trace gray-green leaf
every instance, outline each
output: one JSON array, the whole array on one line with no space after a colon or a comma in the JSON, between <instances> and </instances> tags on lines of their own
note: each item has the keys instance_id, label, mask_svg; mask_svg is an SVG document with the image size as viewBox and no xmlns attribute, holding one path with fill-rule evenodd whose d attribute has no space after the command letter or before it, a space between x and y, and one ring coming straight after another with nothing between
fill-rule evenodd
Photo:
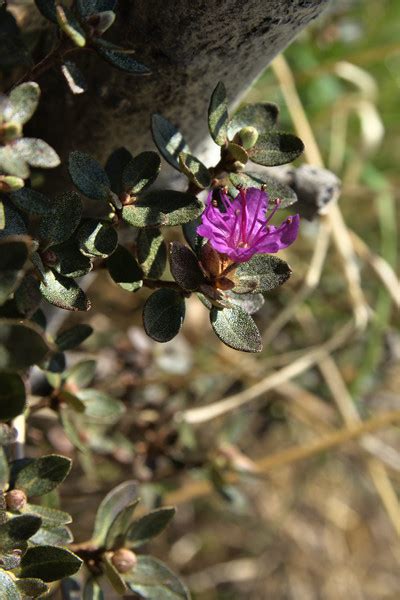
<instances>
[{"instance_id":1,"label":"gray-green leaf","mask_svg":"<svg viewBox=\"0 0 400 600\"><path fill-rule=\"evenodd\" d=\"M153 339L159 342L166 342L174 338L179 332L182 326L185 315L185 303L184 299L180 293L174 290L168 289L159 289L148 298L144 306L143 313L143 322L146 333Z\"/></svg>"},{"instance_id":2,"label":"gray-green leaf","mask_svg":"<svg viewBox=\"0 0 400 600\"><path fill-rule=\"evenodd\" d=\"M219 82L214 90L212 94L208 111L208 121L210 133L216 144L223 146L227 139L228 113L228 107L227 102L226 89L223 83Z\"/></svg>"},{"instance_id":3,"label":"gray-green leaf","mask_svg":"<svg viewBox=\"0 0 400 600\"><path fill-rule=\"evenodd\" d=\"M222 342L233 349L246 352L260 352L262 348L261 336L257 327L253 320L247 312L238 306L230 308L218 309L214 307L210 310L210 319L213 330Z\"/></svg>"}]
</instances>

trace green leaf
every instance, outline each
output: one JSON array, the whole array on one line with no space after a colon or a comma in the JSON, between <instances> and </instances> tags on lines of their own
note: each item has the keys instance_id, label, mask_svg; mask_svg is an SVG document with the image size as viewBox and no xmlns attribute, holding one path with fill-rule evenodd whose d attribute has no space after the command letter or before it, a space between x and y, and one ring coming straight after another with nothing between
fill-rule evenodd
<instances>
[{"instance_id":1,"label":"green leaf","mask_svg":"<svg viewBox=\"0 0 400 600\"><path fill-rule=\"evenodd\" d=\"M116 592L120 595L124 595L127 591L127 586L124 580L121 575L114 566L109 559L106 554L103 554L102 559L102 565L104 569L104 573L110 583Z\"/></svg>"},{"instance_id":2,"label":"green leaf","mask_svg":"<svg viewBox=\"0 0 400 600\"><path fill-rule=\"evenodd\" d=\"M51 265L54 270L64 276L71 278L80 277L88 273L92 270L93 266L92 260L87 256L83 255L76 240L76 239L71 238L60 245L52 246L51 250L54 254L55 258Z\"/></svg>"},{"instance_id":3,"label":"green leaf","mask_svg":"<svg viewBox=\"0 0 400 600\"><path fill-rule=\"evenodd\" d=\"M69 173L74 183L79 190L89 198L96 200L108 201L110 195L110 182L106 173L99 163L89 155L78 151L70 152L69 159Z\"/></svg>"},{"instance_id":4,"label":"green leaf","mask_svg":"<svg viewBox=\"0 0 400 600\"><path fill-rule=\"evenodd\" d=\"M22 125L29 121L36 110L39 102L40 94L40 89L38 83L32 82L26 82L19 85L12 90L9 96L9 100L11 105L11 114L9 115L7 120L10 122L18 123Z\"/></svg>"},{"instance_id":5,"label":"green leaf","mask_svg":"<svg viewBox=\"0 0 400 600\"><path fill-rule=\"evenodd\" d=\"M143 556L138 556L138 560L137 564L133 570L124 576L130 590L138 594L143 598L147 600L178 600L190 600L190 595L188 590L175 574L162 562L150 556Z\"/></svg>"},{"instance_id":6,"label":"green leaf","mask_svg":"<svg viewBox=\"0 0 400 600\"><path fill-rule=\"evenodd\" d=\"M19 155L16 148L9 144L8 145L0 147L0 170L5 173L11 175L19 177L25 179L28 177L30 172L27 163L23 157Z\"/></svg>"},{"instance_id":7,"label":"green leaf","mask_svg":"<svg viewBox=\"0 0 400 600\"><path fill-rule=\"evenodd\" d=\"M74 311L86 311L90 309L90 303L86 295L74 281L50 270L46 272L44 279L40 285L41 292L44 298L50 303L63 309Z\"/></svg>"},{"instance_id":8,"label":"green leaf","mask_svg":"<svg viewBox=\"0 0 400 600\"><path fill-rule=\"evenodd\" d=\"M32 167L45 168L52 168L57 167L60 163L60 159L55 150L44 141L36 138L23 138L14 141L10 144L13 150L18 156L18 157L26 162Z\"/></svg>"},{"instance_id":9,"label":"green leaf","mask_svg":"<svg viewBox=\"0 0 400 600\"><path fill-rule=\"evenodd\" d=\"M201 223L201 215L195 219L187 223L182 226L183 233L186 241L197 256L199 255L201 248L205 242L205 239L201 236L197 234L197 229Z\"/></svg>"},{"instance_id":10,"label":"green leaf","mask_svg":"<svg viewBox=\"0 0 400 600\"><path fill-rule=\"evenodd\" d=\"M124 171L127 166L133 159L133 157L129 151L125 147L120 147L113 151L107 160L105 167L105 171L110 181L112 191L119 197L121 196L124 191L122 183L123 175Z\"/></svg>"},{"instance_id":11,"label":"green leaf","mask_svg":"<svg viewBox=\"0 0 400 600\"><path fill-rule=\"evenodd\" d=\"M83 593L83 600L104 600L104 595L100 586L97 580L93 578L90 578L86 581Z\"/></svg>"},{"instance_id":12,"label":"green leaf","mask_svg":"<svg viewBox=\"0 0 400 600\"><path fill-rule=\"evenodd\" d=\"M18 310L24 317L29 318L36 312L41 302L42 297L40 291L40 285L36 278L31 274L25 276L14 295L15 302Z\"/></svg>"},{"instance_id":13,"label":"green leaf","mask_svg":"<svg viewBox=\"0 0 400 600\"><path fill-rule=\"evenodd\" d=\"M95 39L95 46L98 53L108 62L113 66L123 71L137 75L147 75L151 72L148 67L135 60L129 50L122 49L102 39Z\"/></svg>"},{"instance_id":14,"label":"green leaf","mask_svg":"<svg viewBox=\"0 0 400 600\"><path fill-rule=\"evenodd\" d=\"M97 511L95 521L94 530L92 538L93 543L100 545L105 543L109 529L117 516L125 507L133 502L138 496L138 486L136 481L127 481L122 483L108 493L102 501Z\"/></svg>"},{"instance_id":15,"label":"green leaf","mask_svg":"<svg viewBox=\"0 0 400 600\"><path fill-rule=\"evenodd\" d=\"M176 241L175 241L170 244L170 251L169 256L171 272L176 282L182 287L187 290L193 291L197 290L202 283L204 283L205 279L204 275L199 266L198 259L188 247Z\"/></svg>"},{"instance_id":16,"label":"green leaf","mask_svg":"<svg viewBox=\"0 0 400 600\"><path fill-rule=\"evenodd\" d=\"M179 225L190 221L200 215L203 209L201 201L195 196L186 192L180 192L172 190L157 190L146 194L145 196L141 197L133 204L124 207L122 211L122 218L130 225L138 227L170 226Z\"/></svg>"},{"instance_id":17,"label":"green leaf","mask_svg":"<svg viewBox=\"0 0 400 600\"><path fill-rule=\"evenodd\" d=\"M40 517L44 526L49 527L60 527L64 525L68 524L72 522L72 517L68 513L52 508L45 506L27 503L24 509L24 513L34 514Z\"/></svg>"},{"instance_id":18,"label":"green leaf","mask_svg":"<svg viewBox=\"0 0 400 600\"><path fill-rule=\"evenodd\" d=\"M48 586L44 582L39 579L35 578L26 578L24 579L18 579L16 582L18 589L22 595L23 598L36 598L45 594L48 590Z\"/></svg>"},{"instance_id":19,"label":"green leaf","mask_svg":"<svg viewBox=\"0 0 400 600\"><path fill-rule=\"evenodd\" d=\"M233 291L238 294L266 292L276 288L286 282L289 278L291 274L291 270L288 264L284 261L275 256L266 254L260 254L252 257L248 262L240 264L232 277L235 284Z\"/></svg>"},{"instance_id":20,"label":"green leaf","mask_svg":"<svg viewBox=\"0 0 400 600\"><path fill-rule=\"evenodd\" d=\"M79 399L85 404L85 415L91 420L95 422L112 424L118 421L125 411L125 407L123 403L103 392L101 392L95 389L83 389L77 394Z\"/></svg>"},{"instance_id":21,"label":"green leaf","mask_svg":"<svg viewBox=\"0 0 400 600\"><path fill-rule=\"evenodd\" d=\"M65 546L73 542L73 536L71 531L68 527L62 526L58 527L50 526L42 526L35 535L33 535L29 542L40 545Z\"/></svg>"},{"instance_id":22,"label":"green leaf","mask_svg":"<svg viewBox=\"0 0 400 600\"><path fill-rule=\"evenodd\" d=\"M52 207L51 213L46 213L41 222L39 230L39 234L42 239L46 240L52 244L60 244L69 239L78 226L81 220L83 207L79 195L74 192L66 192L55 198Z\"/></svg>"},{"instance_id":23,"label":"green leaf","mask_svg":"<svg viewBox=\"0 0 400 600\"><path fill-rule=\"evenodd\" d=\"M181 152L190 153L190 150L180 131L170 122L159 114L153 114L151 124L153 138L155 143L165 160L171 164L175 169L180 170L178 159Z\"/></svg>"},{"instance_id":24,"label":"green leaf","mask_svg":"<svg viewBox=\"0 0 400 600\"><path fill-rule=\"evenodd\" d=\"M71 61L66 61L61 65L61 70L70 89L72 93L76 95L84 93L87 89L87 83L85 78L81 71L75 63Z\"/></svg>"},{"instance_id":25,"label":"green leaf","mask_svg":"<svg viewBox=\"0 0 400 600\"><path fill-rule=\"evenodd\" d=\"M259 293L238 294L233 292L230 290L225 292L225 296L229 301L229 303L240 307L244 310L249 314L253 314L259 310L263 306L265 302L264 296Z\"/></svg>"},{"instance_id":26,"label":"green leaf","mask_svg":"<svg viewBox=\"0 0 400 600\"><path fill-rule=\"evenodd\" d=\"M210 187L211 182L211 177L209 171L205 165L198 159L195 156L181 152L179 155L179 165L181 170L188 178L191 182L195 184L198 188L202 189Z\"/></svg>"},{"instance_id":27,"label":"green leaf","mask_svg":"<svg viewBox=\"0 0 400 600\"><path fill-rule=\"evenodd\" d=\"M96 369L96 364L97 364L95 360L84 360L74 365L68 369L65 373L65 378L68 382L81 388L85 387L90 384L93 379L95 375Z\"/></svg>"},{"instance_id":28,"label":"green leaf","mask_svg":"<svg viewBox=\"0 0 400 600\"><path fill-rule=\"evenodd\" d=\"M131 524L132 518L140 499L135 499L119 512L110 526L109 531L108 529L105 545L107 549L114 549L117 547L125 546L125 537Z\"/></svg>"},{"instance_id":29,"label":"green leaf","mask_svg":"<svg viewBox=\"0 0 400 600\"><path fill-rule=\"evenodd\" d=\"M248 160L248 152L240 145L233 142L229 142L225 151L230 157L231 161L236 162L236 161L245 165Z\"/></svg>"},{"instance_id":30,"label":"green leaf","mask_svg":"<svg viewBox=\"0 0 400 600\"><path fill-rule=\"evenodd\" d=\"M87 452L87 448L83 441L75 419L71 410L65 406L61 406L59 410L59 415L61 424L66 435L75 448L79 450L80 452L85 453Z\"/></svg>"},{"instance_id":31,"label":"green leaf","mask_svg":"<svg viewBox=\"0 0 400 600\"><path fill-rule=\"evenodd\" d=\"M260 334L256 325L247 312L238 306L230 308L218 309L213 307L210 312L210 319L213 330L222 342L233 349L248 352L260 352L262 349L262 343Z\"/></svg>"},{"instance_id":32,"label":"green leaf","mask_svg":"<svg viewBox=\"0 0 400 600\"><path fill-rule=\"evenodd\" d=\"M136 242L136 248L138 260L141 268L146 277L153 279L160 278L166 268L167 254L167 250L163 235L158 228L153 228L149 229L140 229Z\"/></svg>"},{"instance_id":33,"label":"green leaf","mask_svg":"<svg viewBox=\"0 0 400 600\"><path fill-rule=\"evenodd\" d=\"M21 596L17 586L15 580L11 578L11 576L4 571L5 570L0 569L0 597L6 600L22 600L22 596Z\"/></svg>"},{"instance_id":34,"label":"green leaf","mask_svg":"<svg viewBox=\"0 0 400 600\"><path fill-rule=\"evenodd\" d=\"M76 46L80 47L84 47L86 43L85 33L77 20L74 15L73 12L57 3L56 8L56 16L57 22L60 28L73 42Z\"/></svg>"},{"instance_id":35,"label":"green leaf","mask_svg":"<svg viewBox=\"0 0 400 600\"><path fill-rule=\"evenodd\" d=\"M279 113L279 108L277 105L270 103L258 103L254 104L247 104L240 108L234 115L230 121L228 127L228 135L231 141L234 137L242 128L251 126L256 128L259 133L262 134L269 132L276 125Z\"/></svg>"},{"instance_id":36,"label":"green leaf","mask_svg":"<svg viewBox=\"0 0 400 600\"><path fill-rule=\"evenodd\" d=\"M222 146L226 143L227 139L228 113L228 107L226 89L223 83L219 82L214 90L212 94L208 111L208 120L209 130L212 137L216 144Z\"/></svg>"},{"instance_id":37,"label":"green leaf","mask_svg":"<svg viewBox=\"0 0 400 600\"><path fill-rule=\"evenodd\" d=\"M43 194L32 189L26 187L11 194L10 197L14 205L21 210L30 214L43 216L53 211L53 205L51 200Z\"/></svg>"},{"instance_id":38,"label":"green leaf","mask_svg":"<svg viewBox=\"0 0 400 600\"><path fill-rule=\"evenodd\" d=\"M259 189L263 189L267 193L270 200L274 201L278 198L280 200L279 209L283 209L288 207L297 202L297 196L293 189L274 178L263 174L247 173L231 173L229 177L231 181L236 188L243 187L254 187Z\"/></svg>"},{"instance_id":39,"label":"green leaf","mask_svg":"<svg viewBox=\"0 0 400 600\"><path fill-rule=\"evenodd\" d=\"M73 349L80 345L84 341L93 333L93 328L86 324L77 324L65 330L58 334L55 340L55 342L58 347L60 351L64 351Z\"/></svg>"},{"instance_id":40,"label":"green leaf","mask_svg":"<svg viewBox=\"0 0 400 600\"><path fill-rule=\"evenodd\" d=\"M123 187L125 191L132 195L135 195L141 192L152 184L156 179L159 173L161 165L161 161L159 156L156 152L148 151L147 152L143 152L131 160L125 167L122 175Z\"/></svg>"},{"instance_id":41,"label":"green leaf","mask_svg":"<svg viewBox=\"0 0 400 600\"><path fill-rule=\"evenodd\" d=\"M141 288L143 283L143 274L133 255L125 248L119 245L115 251L107 261L107 267L112 278L119 286L128 291L133 292Z\"/></svg>"},{"instance_id":42,"label":"green leaf","mask_svg":"<svg viewBox=\"0 0 400 600\"><path fill-rule=\"evenodd\" d=\"M41 330L37 325L27 321L21 321L6 319L0 319L0 369L19 370L24 370L34 364L40 363L50 351L50 347L45 339Z\"/></svg>"},{"instance_id":43,"label":"green leaf","mask_svg":"<svg viewBox=\"0 0 400 600\"><path fill-rule=\"evenodd\" d=\"M0 421L7 421L16 417L24 411L26 403L26 395L25 386L21 378L18 374L14 373L0 372Z\"/></svg>"},{"instance_id":44,"label":"green leaf","mask_svg":"<svg viewBox=\"0 0 400 600\"><path fill-rule=\"evenodd\" d=\"M126 534L126 547L131 548L135 548L145 543L162 532L174 516L176 511L174 507L163 507L152 511L133 523L129 528Z\"/></svg>"},{"instance_id":45,"label":"green leaf","mask_svg":"<svg viewBox=\"0 0 400 600\"><path fill-rule=\"evenodd\" d=\"M277 166L291 162L301 155L304 149L304 143L298 138L291 134L274 131L265 135L260 135L255 146L248 150L248 156L252 162L266 166Z\"/></svg>"},{"instance_id":46,"label":"green leaf","mask_svg":"<svg viewBox=\"0 0 400 600\"><path fill-rule=\"evenodd\" d=\"M146 333L153 339L159 342L166 342L174 338L179 332L182 326L185 315L185 301L181 294L174 290L168 289L159 289L148 298L144 306L143 313L143 322Z\"/></svg>"},{"instance_id":47,"label":"green leaf","mask_svg":"<svg viewBox=\"0 0 400 600\"><path fill-rule=\"evenodd\" d=\"M27 234L27 229L25 221L23 217L19 211L8 200L4 200L3 205L5 221L5 227L0 232L0 239L4 239L5 237L14 236L18 235L19 236Z\"/></svg>"},{"instance_id":48,"label":"green leaf","mask_svg":"<svg viewBox=\"0 0 400 600\"><path fill-rule=\"evenodd\" d=\"M85 256L106 258L114 252L118 243L118 236L115 228L107 223L93 219L87 219L81 225L77 233L77 238L79 242L81 251Z\"/></svg>"},{"instance_id":49,"label":"green leaf","mask_svg":"<svg viewBox=\"0 0 400 600\"><path fill-rule=\"evenodd\" d=\"M22 558L19 575L23 578L39 578L46 582L55 581L74 574L79 570L82 564L82 560L70 551L66 549L50 546L39 546L29 548Z\"/></svg>"},{"instance_id":50,"label":"green leaf","mask_svg":"<svg viewBox=\"0 0 400 600\"><path fill-rule=\"evenodd\" d=\"M79 14L83 17L87 17L93 14L99 13L105 11L113 11L116 5L116 0L77 0L77 7Z\"/></svg>"},{"instance_id":51,"label":"green leaf","mask_svg":"<svg viewBox=\"0 0 400 600\"><path fill-rule=\"evenodd\" d=\"M71 460L63 456L53 454L41 457L37 459L26 459L23 461L14 461L12 464L12 474L14 487L24 491L29 496L41 496L48 493L62 483L68 474L71 468Z\"/></svg>"}]
</instances>

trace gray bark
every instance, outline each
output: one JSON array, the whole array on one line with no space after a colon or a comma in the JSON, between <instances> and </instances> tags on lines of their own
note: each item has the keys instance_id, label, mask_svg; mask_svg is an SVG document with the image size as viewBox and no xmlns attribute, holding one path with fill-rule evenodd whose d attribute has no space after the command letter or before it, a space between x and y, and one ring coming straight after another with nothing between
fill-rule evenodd
<instances>
[{"instance_id":1,"label":"gray bark","mask_svg":"<svg viewBox=\"0 0 400 600\"><path fill-rule=\"evenodd\" d=\"M114 147L125 145L134 153L154 147L149 134L150 114L159 112L178 125L184 133L192 149L198 150L207 135L206 111L211 91L219 80L224 80L230 99L237 101L251 83L276 55L313 19L326 7L328 0L156 0L120 0L120 10L116 39L120 45L130 44L135 48L137 58L151 68L152 75L139 77L125 74L94 57L83 68L89 79L89 91L81 97L66 98L63 109L58 95L55 109L59 118L47 114L46 119L54 125L52 137L55 147L62 151L60 145L64 139L70 148L88 151L102 161Z\"/></svg>"}]
</instances>

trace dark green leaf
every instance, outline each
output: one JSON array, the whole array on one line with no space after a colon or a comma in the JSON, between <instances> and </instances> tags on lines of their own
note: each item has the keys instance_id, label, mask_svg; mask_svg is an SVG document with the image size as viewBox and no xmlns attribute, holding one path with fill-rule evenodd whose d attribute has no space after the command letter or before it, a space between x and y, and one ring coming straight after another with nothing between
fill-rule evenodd
<instances>
[{"instance_id":1,"label":"dark green leaf","mask_svg":"<svg viewBox=\"0 0 400 600\"><path fill-rule=\"evenodd\" d=\"M130 194L135 195L141 192L152 184L157 177L160 170L161 164L160 158L157 153L148 150L147 152L143 152L134 158L125 166L122 178L124 191L128 192Z\"/></svg>"},{"instance_id":2,"label":"dark green leaf","mask_svg":"<svg viewBox=\"0 0 400 600\"><path fill-rule=\"evenodd\" d=\"M22 596L21 596L15 581L11 576L4 571L5 570L0 569L0 597L5 600L22 600Z\"/></svg>"},{"instance_id":3,"label":"dark green leaf","mask_svg":"<svg viewBox=\"0 0 400 600\"><path fill-rule=\"evenodd\" d=\"M12 462L12 473L14 488L23 490L29 496L41 496L48 493L62 483L68 474L71 468L71 459L58 455L49 455L34 459L26 459L22 464L20 460Z\"/></svg>"},{"instance_id":4,"label":"dark green leaf","mask_svg":"<svg viewBox=\"0 0 400 600\"><path fill-rule=\"evenodd\" d=\"M258 103L256 104L246 104L237 111L229 123L228 128L228 135L231 140L234 138L235 134L239 132L242 128L251 126L256 128L259 133L262 134L266 133L276 125L279 113L279 109L277 105L270 103Z\"/></svg>"},{"instance_id":5,"label":"dark green leaf","mask_svg":"<svg viewBox=\"0 0 400 600\"><path fill-rule=\"evenodd\" d=\"M41 519L35 515L26 514L14 516L4 523L0 525L0 548L2 552L11 552L21 541L25 541L32 537L39 529L42 523Z\"/></svg>"},{"instance_id":6,"label":"dark green leaf","mask_svg":"<svg viewBox=\"0 0 400 600\"><path fill-rule=\"evenodd\" d=\"M20 576L24 578L29 577L29 578L36 577L48 582L55 581L74 574L78 571L82 564L81 559L68 550L61 548L50 546L38 546L29 548L22 559L20 569Z\"/></svg>"},{"instance_id":7,"label":"dark green leaf","mask_svg":"<svg viewBox=\"0 0 400 600\"><path fill-rule=\"evenodd\" d=\"M109 157L105 166L105 171L111 184L112 191L119 197L120 197L124 190L122 185L123 173L128 164L134 159L131 154L125 147L120 147L113 151Z\"/></svg>"},{"instance_id":8,"label":"dark green leaf","mask_svg":"<svg viewBox=\"0 0 400 600\"><path fill-rule=\"evenodd\" d=\"M227 139L228 111L228 106L227 102L226 89L223 83L219 82L214 90L212 94L208 111L208 121L210 134L218 146L223 146Z\"/></svg>"},{"instance_id":9,"label":"dark green leaf","mask_svg":"<svg viewBox=\"0 0 400 600\"><path fill-rule=\"evenodd\" d=\"M254 162L266 166L276 166L288 163L294 160L301 155L304 149L304 143L298 138L291 134L274 131L265 135L260 135L255 146L248 151L248 157Z\"/></svg>"},{"instance_id":10,"label":"dark green leaf","mask_svg":"<svg viewBox=\"0 0 400 600\"><path fill-rule=\"evenodd\" d=\"M35 4L43 16L55 24L57 24L56 5L56 0L35 0Z\"/></svg>"},{"instance_id":11,"label":"dark green leaf","mask_svg":"<svg viewBox=\"0 0 400 600\"><path fill-rule=\"evenodd\" d=\"M93 333L93 329L91 326L84 324L76 324L76 325L59 333L55 340L56 345L58 346L59 350L63 351L70 350L77 347L84 341Z\"/></svg>"},{"instance_id":12,"label":"dark green leaf","mask_svg":"<svg viewBox=\"0 0 400 600\"><path fill-rule=\"evenodd\" d=\"M150 227L166 225L169 226L179 225L190 221L200 215L203 209L201 201L195 196L189 193L180 192L172 190L157 190L146 194L145 196L141 197L133 204L124 207L122 211L122 217L128 224L138 227Z\"/></svg>"},{"instance_id":13,"label":"dark green leaf","mask_svg":"<svg viewBox=\"0 0 400 600\"><path fill-rule=\"evenodd\" d=\"M59 244L69 239L73 232L75 231L81 220L83 207L79 196L74 192L66 192L54 199L51 213L47 213L42 219L39 230L39 234L41 238L55 244Z\"/></svg>"},{"instance_id":14,"label":"dark green leaf","mask_svg":"<svg viewBox=\"0 0 400 600\"><path fill-rule=\"evenodd\" d=\"M196 255L199 255L201 248L205 241L203 237L197 234L197 229L201 223L201 215L195 219L187 223L182 226L183 233L186 241L189 245Z\"/></svg>"},{"instance_id":15,"label":"dark green leaf","mask_svg":"<svg viewBox=\"0 0 400 600\"><path fill-rule=\"evenodd\" d=\"M105 11L113 11L116 5L117 0L77 0L77 7L79 14L83 17L87 17L93 14L99 13Z\"/></svg>"},{"instance_id":16,"label":"dark green leaf","mask_svg":"<svg viewBox=\"0 0 400 600\"><path fill-rule=\"evenodd\" d=\"M170 252L169 256L171 273L178 284L186 290L194 291L198 289L201 284L204 283L205 279L204 275L199 266L199 263L197 258L189 248L179 242L175 241L170 244Z\"/></svg>"},{"instance_id":17,"label":"dark green leaf","mask_svg":"<svg viewBox=\"0 0 400 600\"><path fill-rule=\"evenodd\" d=\"M18 156L18 157L26 162L32 167L45 168L52 168L57 167L60 163L60 159L55 150L44 141L36 138L23 138L14 141L10 144L13 150Z\"/></svg>"},{"instance_id":18,"label":"dark green leaf","mask_svg":"<svg viewBox=\"0 0 400 600\"><path fill-rule=\"evenodd\" d=\"M21 378L18 374L14 373L0 372L0 420L5 421L12 419L24 411L26 403L26 397L25 386Z\"/></svg>"},{"instance_id":19,"label":"dark green leaf","mask_svg":"<svg viewBox=\"0 0 400 600\"><path fill-rule=\"evenodd\" d=\"M153 139L162 156L176 169L180 170L178 159L181 152L190 153L190 150L180 131L170 122L159 114L154 114L151 123Z\"/></svg>"},{"instance_id":20,"label":"dark green leaf","mask_svg":"<svg viewBox=\"0 0 400 600\"><path fill-rule=\"evenodd\" d=\"M0 305L4 304L7 299L16 289L20 283L24 275L24 266L28 257L30 248L30 239L26 237L9 236L0 241Z\"/></svg>"},{"instance_id":21,"label":"dark green leaf","mask_svg":"<svg viewBox=\"0 0 400 600\"><path fill-rule=\"evenodd\" d=\"M131 548L135 548L145 543L163 531L175 514L175 508L171 507L163 507L152 511L133 523L128 530L126 536L126 547Z\"/></svg>"},{"instance_id":22,"label":"dark green leaf","mask_svg":"<svg viewBox=\"0 0 400 600\"><path fill-rule=\"evenodd\" d=\"M233 142L229 142L227 146L227 150L226 151L229 156L231 161L238 162L244 165L248 162L248 154L246 150L241 146Z\"/></svg>"},{"instance_id":23,"label":"dark green leaf","mask_svg":"<svg viewBox=\"0 0 400 600\"><path fill-rule=\"evenodd\" d=\"M254 255L248 262L239 265L233 277L235 284L233 291L240 294L247 293L256 293L269 291L281 285L287 281L291 274L291 270L288 264L284 261L275 256L266 254Z\"/></svg>"},{"instance_id":24,"label":"dark green leaf","mask_svg":"<svg viewBox=\"0 0 400 600\"><path fill-rule=\"evenodd\" d=\"M112 586L116 592L120 595L124 595L127 591L127 586L124 580L121 575L114 566L109 559L106 554L103 554L102 561L102 567L103 565L105 575Z\"/></svg>"},{"instance_id":25,"label":"dark green leaf","mask_svg":"<svg viewBox=\"0 0 400 600\"><path fill-rule=\"evenodd\" d=\"M43 216L53 211L53 203L48 197L35 190L28 188L24 188L11 194L10 197L16 207L30 214Z\"/></svg>"},{"instance_id":26,"label":"dark green leaf","mask_svg":"<svg viewBox=\"0 0 400 600\"><path fill-rule=\"evenodd\" d=\"M99 163L89 155L78 151L70 152L69 159L69 172L74 183L79 190L89 198L97 200L107 201L110 196L110 182L106 173Z\"/></svg>"},{"instance_id":27,"label":"dark green leaf","mask_svg":"<svg viewBox=\"0 0 400 600\"><path fill-rule=\"evenodd\" d=\"M190 595L188 590L173 572L162 562L150 556L138 556L138 561L134 570L128 574L125 574L125 579L130 590L138 594L143 598L147 600L190 600Z\"/></svg>"},{"instance_id":28,"label":"dark green leaf","mask_svg":"<svg viewBox=\"0 0 400 600\"><path fill-rule=\"evenodd\" d=\"M74 311L87 311L90 307L90 303L86 295L74 281L50 270L46 272L45 279L41 282L40 287L43 297L50 303L63 309Z\"/></svg>"},{"instance_id":29,"label":"dark green leaf","mask_svg":"<svg viewBox=\"0 0 400 600\"><path fill-rule=\"evenodd\" d=\"M85 415L92 421L100 423L107 423L111 424L117 422L125 411L125 407L123 403L103 392L93 389L84 389L77 394L79 399L85 404Z\"/></svg>"},{"instance_id":30,"label":"dark green leaf","mask_svg":"<svg viewBox=\"0 0 400 600\"><path fill-rule=\"evenodd\" d=\"M115 251L107 261L107 267L112 278L119 286L128 291L133 292L141 288L143 283L143 274L133 255L125 248L119 245Z\"/></svg>"},{"instance_id":31,"label":"dark green leaf","mask_svg":"<svg viewBox=\"0 0 400 600\"><path fill-rule=\"evenodd\" d=\"M81 71L75 63L71 61L65 61L61 67L62 72L72 93L76 95L84 93L87 89L87 83L85 78Z\"/></svg>"},{"instance_id":32,"label":"dark green leaf","mask_svg":"<svg viewBox=\"0 0 400 600\"><path fill-rule=\"evenodd\" d=\"M195 184L198 188L202 189L210 187L211 182L211 177L209 172L206 166L198 159L194 156L181 152L179 155L179 163L181 171L186 175L191 182Z\"/></svg>"},{"instance_id":33,"label":"dark green leaf","mask_svg":"<svg viewBox=\"0 0 400 600\"><path fill-rule=\"evenodd\" d=\"M262 343L260 334L256 325L252 319L246 311L236 306L231 308L218 309L214 307L210 312L210 320L214 331L222 342L234 349L247 352L260 352L262 349Z\"/></svg>"},{"instance_id":34,"label":"dark green leaf","mask_svg":"<svg viewBox=\"0 0 400 600\"><path fill-rule=\"evenodd\" d=\"M102 501L97 511L92 539L93 543L100 545L105 543L108 531L117 516L125 507L133 502L138 496L138 484L134 481L126 481L109 492Z\"/></svg>"},{"instance_id":35,"label":"dark green leaf","mask_svg":"<svg viewBox=\"0 0 400 600\"><path fill-rule=\"evenodd\" d=\"M168 289L159 289L148 298L144 306L143 313L143 322L146 333L153 339L159 342L166 342L174 338L179 332L182 326L185 315L185 303L184 299L180 293L174 290Z\"/></svg>"},{"instance_id":36,"label":"dark green leaf","mask_svg":"<svg viewBox=\"0 0 400 600\"><path fill-rule=\"evenodd\" d=\"M162 276L165 269L167 258L167 250L163 235L158 228L153 228L149 229L140 229L137 239L137 255L140 266L146 276L151 279L156 279Z\"/></svg>"},{"instance_id":37,"label":"dark green leaf","mask_svg":"<svg viewBox=\"0 0 400 600\"><path fill-rule=\"evenodd\" d=\"M0 239L4 239L6 237L17 235L23 235L27 234L27 228L23 217L20 212L16 209L10 201L4 199L3 204L5 223L5 228L0 230Z\"/></svg>"},{"instance_id":38,"label":"dark green leaf","mask_svg":"<svg viewBox=\"0 0 400 600\"><path fill-rule=\"evenodd\" d=\"M264 189L271 201L280 200L279 208L282 209L286 208L297 202L297 196L293 189L274 178L263 174L243 173L230 173L230 180L237 189L240 186L247 188L248 187L254 187L260 189Z\"/></svg>"},{"instance_id":39,"label":"dark green leaf","mask_svg":"<svg viewBox=\"0 0 400 600\"><path fill-rule=\"evenodd\" d=\"M15 321L7 319L0 319L0 369L21 370L25 370L31 365L40 363L50 351L50 347L44 337L40 328L31 322Z\"/></svg>"},{"instance_id":40,"label":"dark green leaf","mask_svg":"<svg viewBox=\"0 0 400 600\"><path fill-rule=\"evenodd\" d=\"M120 48L102 39L96 39L95 45L98 53L108 62L115 67L123 71L138 75L145 75L150 74L150 70L144 65L134 59L129 51Z\"/></svg>"},{"instance_id":41,"label":"dark green leaf","mask_svg":"<svg viewBox=\"0 0 400 600\"><path fill-rule=\"evenodd\" d=\"M89 219L83 222L77 233L77 239L79 240L81 252L86 256L101 257L106 258L114 252L118 243L118 236L114 227L105 222Z\"/></svg>"},{"instance_id":42,"label":"dark green leaf","mask_svg":"<svg viewBox=\"0 0 400 600\"><path fill-rule=\"evenodd\" d=\"M10 122L18 123L22 125L29 121L37 108L40 96L40 89L37 83L30 81L32 82L26 82L19 85L12 90L9 96L9 100L11 105L11 114L9 115L7 120Z\"/></svg>"},{"instance_id":43,"label":"dark green leaf","mask_svg":"<svg viewBox=\"0 0 400 600\"><path fill-rule=\"evenodd\" d=\"M87 256L83 255L76 240L72 238L60 245L52 246L51 251L55 254L55 259L52 263L52 268L60 274L70 278L80 277L88 273L92 270L93 266L92 260Z\"/></svg>"},{"instance_id":44,"label":"dark green leaf","mask_svg":"<svg viewBox=\"0 0 400 600\"><path fill-rule=\"evenodd\" d=\"M18 589L24 598L36 598L42 595L48 591L48 586L44 582L39 579L35 578L27 578L23 579L18 579L16 582Z\"/></svg>"}]
</instances>

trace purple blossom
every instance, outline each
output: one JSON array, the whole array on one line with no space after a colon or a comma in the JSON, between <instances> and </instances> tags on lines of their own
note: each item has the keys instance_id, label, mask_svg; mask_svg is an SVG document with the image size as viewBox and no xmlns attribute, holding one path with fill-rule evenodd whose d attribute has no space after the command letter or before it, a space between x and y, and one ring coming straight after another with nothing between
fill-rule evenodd
<instances>
[{"instance_id":1,"label":"purple blossom","mask_svg":"<svg viewBox=\"0 0 400 600\"><path fill-rule=\"evenodd\" d=\"M231 199L221 189L220 196L222 204L221 211L212 195L211 191L208 196L205 210L202 215L202 223L197 229L198 234L208 239L212 247L219 253L227 255L235 263L247 262L254 254L269 253L275 253L293 243L296 239L299 227L299 215L290 216L279 226L270 225L269 223L279 206L279 201L276 201L275 205L267 216L269 199L267 194L263 190L256 188L241 189L235 199Z\"/></svg>"}]
</instances>

